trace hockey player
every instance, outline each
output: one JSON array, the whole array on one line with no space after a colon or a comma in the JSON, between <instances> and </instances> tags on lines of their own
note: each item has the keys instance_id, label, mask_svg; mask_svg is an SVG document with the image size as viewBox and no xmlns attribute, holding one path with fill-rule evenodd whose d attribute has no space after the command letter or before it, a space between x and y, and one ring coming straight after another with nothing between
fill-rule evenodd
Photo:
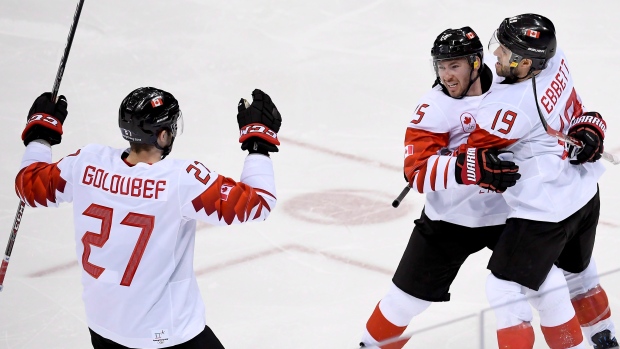
<instances>
[{"instance_id":1,"label":"hockey player","mask_svg":"<svg viewBox=\"0 0 620 349\"><path fill-rule=\"evenodd\" d=\"M201 162L167 158L175 139L182 131L182 114L174 95L156 88L144 87L132 91L120 104L118 121L122 137L129 142L130 148L126 150L91 143L57 162L52 162L51 146L60 143L63 123L67 115L67 101L62 95L55 104L48 92L36 99L29 112L26 126L22 136L26 149L15 184L18 196L30 207L57 206L63 202L73 202L74 221L77 258L82 271L83 297L92 344L95 349L124 348L224 348L206 323L204 306L193 269L196 221L200 220L217 226L265 220L276 205L276 196L272 163L268 153L277 151L277 136L281 123L281 116L268 95L257 89L252 92L253 100L251 106L244 100L239 103L237 119L241 135L242 149L249 150L239 182L219 174Z\"/></svg>"},{"instance_id":2,"label":"hockey player","mask_svg":"<svg viewBox=\"0 0 620 349\"><path fill-rule=\"evenodd\" d=\"M555 28L549 19L533 13L504 19L491 40L489 48L497 58L496 73L506 79L484 98L477 112L478 127L468 138L468 146L496 148L512 151L522 176L515 186L505 191L503 195L511 209L504 232L500 237L487 267L492 271L487 280L487 296L495 311L498 327L497 335L500 348L533 348L534 334L530 322L532 318L531 309L522 297L525 293L534 308L538 310L543 334L551 349L585 348L581 327L590 345L597 349L618 347L607 297L599 283L595 263L591 258L600 208L597 182L605 167L596 160L601 157L606 126L601 116L595 112L585 112L564 53L556 47ZM567 147L547 133L541 122L542 117L550 128L568 134L584 143L584 148ZM475 164L480 160L473 151L469 161ZM570 294L566 289L567 280Z\"/></svg>"},{"instance_id":3,"label":"hockey player","mask_svg":"<svg viewBox=\"0 0 620 349\"><path fill-rule=\"evenodd\" d=\"M366 325L361 345L370 348L379 342L402 334L412 319L424 311L434 302L450 301L449 289L461 266L469 255L488 247L493 247L502 231L509 209L499 192L503 192L519 178L518 169L512 162L499 160L497 151L487 150L478 153L485 163L480 169L481 174L470 183L479 185L460 186L465 156L453 157L451 152L466 142L468 136L475 128L477 107L489 90L493 79L492 71L483 62L483 47L476 33L469 26L458 29L447 29L437 36L431 51L436 78L433 88L421 98L406 131L404 171L410 186L421 193L426 193L426 202L420 218L416 220L413 231L387 293L376 306ZM401 348L406 344L407 338L381 348Z\"/></svg>"}]
</instances>

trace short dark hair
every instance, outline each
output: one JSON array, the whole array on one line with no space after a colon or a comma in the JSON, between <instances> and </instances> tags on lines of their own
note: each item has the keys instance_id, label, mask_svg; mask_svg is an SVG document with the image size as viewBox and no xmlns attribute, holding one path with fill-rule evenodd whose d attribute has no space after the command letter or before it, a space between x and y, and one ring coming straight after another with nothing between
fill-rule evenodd
<instances>
[{"instance_id":1,"label":"short dark hair","mask_svg":"<svg viewBox=\"0 0 620 349\"><path fill-rule=\"evenodd\" d=\"M155 146L151 144L147 144L141 143L129 142L131 151L136 152L134 153L139 153L145 151L149 151L156 147Z\"/></svg>"},{"instance_id":2,"label":"short dark hair","mask_svg":"<svg viewBox=\"0 0 620 349\"><path fill-rule=\"evenodd\" d=\"M150 144L134 142L129 142L131 150L137 153L144 151L148 151L158 147L154 145L156 144ZM157 131L156 130L156 135L158 138L160 134L165 131L171 134L171 130L170 129L166 127L167 128L162 128Z\"/></svg>"}]
</instances>

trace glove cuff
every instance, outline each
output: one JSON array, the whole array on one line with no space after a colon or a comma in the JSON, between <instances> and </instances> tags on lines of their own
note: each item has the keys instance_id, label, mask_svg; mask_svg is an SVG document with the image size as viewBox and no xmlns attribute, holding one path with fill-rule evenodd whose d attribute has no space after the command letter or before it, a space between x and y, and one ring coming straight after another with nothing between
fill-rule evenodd
<instances>
[{"instance_id":1,"label":"glove cuff","mask_svg":"<svg viewBox=\"0 0 620 349\"><path fill-rule=\"evenodd\" d=\"M460 153L457 157L455 172L456 180L459 184L463 184L470 185L479 183L481 179L481 174L478 168L478 148L467 148L464 152Z\"/></svg>"},{"instance_id":2,"label":"glove cuff","mask_svg":"<svg viewBox=\"0 0 620 349\"><path fill-rule=\"evenodd\" d=\"M63 132L62 127L62 123L55 117L51 115L43 113L35 113L30 116L22 133L21 138L25 145L36 139L43 139L52 145L59 144L61 140Z\"/></svg>"},{"instance_id":3,"label":"glove cuff","mask_svg":"<svg viewBox=\"0 0 620 349\"><path fill-rule=\"evenodd\" d=\"M580 116L571 120L571 124L569 129L569 133L579 127L587 127L593 129L598 133L600 138L604 140L606 129L606 123L598 113L594 112L587 112Z\"/></svg>"},{"instance_id":4,"label":"glove cuff","mask_svg":"<svg viewBox=\"0 0 620 349\"><path fill-rule=\"evenodd\" d=\"M56 132L60 135L63 135L62 124L58 119L51 115L43 113L35 113L28 118L27 124L25 128L22 133L21 139L25 140L26 135L30 129L36 125L39 125Z\"/></svg>"},{"instance_id":5,"label":"glove cuff","mask_svg":"<svg viewBox=\"0 0 620 349\"><path fill-rule=\"evenodd\" d=\"M240 135L239 142L242 143L248 139L252 137L257 137L262 139L271 144L276 145L280 145L277 135L278 134L263 124L259 123L252 123L242 127L240 130Z\"/></svg>"}]
</instances>

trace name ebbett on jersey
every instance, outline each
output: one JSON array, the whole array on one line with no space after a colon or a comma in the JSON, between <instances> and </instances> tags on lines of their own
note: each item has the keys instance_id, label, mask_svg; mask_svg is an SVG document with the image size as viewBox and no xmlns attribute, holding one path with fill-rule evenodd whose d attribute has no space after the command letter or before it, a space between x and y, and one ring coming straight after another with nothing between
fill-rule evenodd
<instances>
[{"instance_id":1,"label":"name ebbett on jersey","mask_svg":"<svg viewBox=\"0 0 620 349\"><path fill-rule=\"evenodd\" d=\"M87 165L84 170L80 184L98 189L113 194L145 199L166 200L167 198L166 188L167 180L135 177L129 177L117 174L111 174L104 170L91 165Z\"/></svg>"}]
</instances>

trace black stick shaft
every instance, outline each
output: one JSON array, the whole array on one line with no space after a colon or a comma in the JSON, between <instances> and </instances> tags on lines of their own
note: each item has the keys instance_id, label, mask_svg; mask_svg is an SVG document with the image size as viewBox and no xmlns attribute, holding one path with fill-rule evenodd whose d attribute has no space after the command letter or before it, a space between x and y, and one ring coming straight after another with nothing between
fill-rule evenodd
<instances>
[{"instance_id":1,"label":"black stick shaft","mask_svg":"<svg viewBox=\"0 0 620 349\"><path fill-rule=\"evenodd\" d=\"M397 198L393 201L392 205L395 209L396 208L400 205L401 202L408 193L410 191L411 187L407 185L401 192Z\"/></svg>"},{"instance_id":2,"label":"black stick shaft","mask_svg":"<svg viewBox=\"0 0 620 349\"><path fill-rule=\"evenodd\" d=\"M25 205L25 203L20 200L18 207L13 225L11 229L11 233L8 241L4 256L0 266L0 292L2 291L5 277L9 262L12 251L16 237L21 221Z\"/></svg>"},{"instance_id":3,"label":"black stick shaft","mask_svg":"<svg viewBox=\"0 0 620 349\"><path fill-rule=\"evenodd\" d=\"M63 75L77 27L77 26L84 2L84 0L80 0L76 8L72 24L68 35L67 42L63 55L61 59L52 91L52 101L55 102L58 94L59 88ZM16 238L17 233L20 225L24 210L25 204L21 199L19 204L9 239L5 252L5 254L0 266L0 293L2 290L5 276L12 251Z\"/></svg>"},{"instance_id":4,"label":"black stick shaft","mask_svg":"<svg viewBox=\"0 0 620 349\"><path fill-rule=\"evenodd\" d=\"M80 0L76 8L74 15L73 21L68 35L67 42L57 73L52 91L52 101L56 101L60 85L68 58L77 27L77 26L84 2L84 0Z\"/></svg>"}]
</instances>

